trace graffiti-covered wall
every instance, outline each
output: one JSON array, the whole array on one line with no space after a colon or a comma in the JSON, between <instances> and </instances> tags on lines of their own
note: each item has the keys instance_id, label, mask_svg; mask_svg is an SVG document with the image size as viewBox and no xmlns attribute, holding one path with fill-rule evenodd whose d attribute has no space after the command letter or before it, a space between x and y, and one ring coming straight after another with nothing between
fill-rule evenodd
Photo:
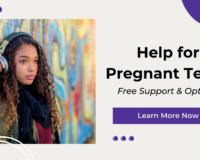
<instances>
[{"instance_id":1,"label":"graffiti-covered wall","mask_svg":"<svg viewBox=\"0 0 200 160\"><path fill-rule=\"evenodd\" d=\"M89 20L85 19L77 20L43 19L0 19L0 41L4 37L13 32L23 31L31 34L42 46L47 56L48 62L54 75L55 84L56 100L57 104L62 115L62 119L63 127L60 133L62 143L84 143L87 138L92 137L95 129L95 103L96 99L95 96L95 20Z\"/></svg>"}]
</instances>

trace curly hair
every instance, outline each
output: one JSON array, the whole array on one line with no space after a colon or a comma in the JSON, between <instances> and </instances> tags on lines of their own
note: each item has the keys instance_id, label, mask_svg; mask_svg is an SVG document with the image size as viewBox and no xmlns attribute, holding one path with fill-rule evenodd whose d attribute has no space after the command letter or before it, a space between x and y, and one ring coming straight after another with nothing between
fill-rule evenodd
<instances>
[{"instance_id":1,"label":"curly hair","mask_svg":"<svg viewBox=\"0 0 200 160\"><path fill-rule=\"evenodd\" d=\"M54 82L53 75L50 70L45 53L39 43L33 39L23 36L15 38L13 41L12 40L9 44L6 48L6 49L3 55L7 57L9 65L9 68L8 73L4 74L0 74L0 102L4 102L8 104L8 114L6 120L9 122L7 127L11 132L11 128L14 121L17 121L18 116L17 111L17 105L20 103L19 96L18 90L19 92L18 82L16 76L16 66L15 57L16 51L20 49L20 47L24 44L32 45L36 47L38 55L38 67L37 74L31 86L35 87L38 93L42 94L47 101L49 105L51 117L52 131L52 137L54 141L54 136L53 136L56 131L56 130L61 128L61 116L56 104L55 97L54 85L53 84Z\"/></svg>"}]
</instances>

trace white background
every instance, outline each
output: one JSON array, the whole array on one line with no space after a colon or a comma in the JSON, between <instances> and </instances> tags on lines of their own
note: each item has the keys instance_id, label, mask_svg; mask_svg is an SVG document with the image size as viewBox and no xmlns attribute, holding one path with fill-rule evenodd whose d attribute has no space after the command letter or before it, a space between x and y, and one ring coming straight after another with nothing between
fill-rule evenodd
<instances>
[{"instance_id":1,"label":"white background","mask_svg":"<svg viewBox=\"0 0 200 160\"><path fill-rule=\"evenodd\" d=\"M24 0L10 1L1 0L0 6L4 9L0 14L0 18L23 18L28 19L37 18L54 19L52 18L75 19L96 19L96 128L96 145L27 145L36 160L41 159L55 160L56 159L69 159L78 160L85 159L89 160L98 159L134 159L139 160L184 159L189 159L196 160L200 159L199 151L200 137L200 125L112 125L112 107L200 107L199 95L192 96L188 95L162 95L158 96L138 95L118 95L117 91L119 87L134 89L138 89L142 87L149 88L183 88L190 87L195 89L199 89L199 80L194 78L186 79L186 73L182 68L191 67L200 71L200 54L196 59L192 58L189 59L185 58L179 59L176 51L180 46L184 46L184 49L200 49L200 24L191 18L185 9L181 0L121 0L98 1L90 0L79 0L65 1L67 0L45 1L37 0L28 2ZM163 80L153 80L147 79L140 82L135 82L131 79L118 79L116 78L106 79L106 68L109 67L115 68L119 70L172 70L176 68L180 71L179 75L181 79ZM137 47L152 49L158 49L159 46L173 51L173 57L165 61L158 58L137 58ZM11 146L0 145L0 159L27 159L21 153ZM119 136L134 136L134 142L128 141L123 142L119 140L115 143L112 138L116 135Z\"/></svg>"}]
</instances>

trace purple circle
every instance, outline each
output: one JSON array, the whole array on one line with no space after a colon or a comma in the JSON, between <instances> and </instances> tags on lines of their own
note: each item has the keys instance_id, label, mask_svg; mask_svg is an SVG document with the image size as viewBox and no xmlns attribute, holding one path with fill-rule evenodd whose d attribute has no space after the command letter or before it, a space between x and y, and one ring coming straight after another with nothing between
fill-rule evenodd
<instances>
[{"instance_id":1,"label":"purple circle","mask_svg":"<svg viewBox=\"0 0 200 160\"><path fill-rule=\"evenodd\" d=\"M113 138L114 141L117 141L118 139L117 135L116 137L115 135Z\"/></svg>"},{"instance_id":2,"label":"purple circle","mask_svg":"<svg viewBox=\"0 0 200 160\"><path fill-rule=\"evenodd\" d=\"M131 135L129 138L130 141L133 141L134 139L133 135L132 137Z\"/></svg>"},{"instance_id":3,"label":"purple circle","mask_svg":"<svg viewBox=\"0 0 200 160\"><path fill-rule=\"evenodd\" d=\"M125 141L126 139L125 135L124 137L123 135L121 138L122 141Z\"/></svg>"},{"instance_id":4,"label":"purple circle","mask_svg":"<svg viewBox=\"0 0 200 160\"><path fill-rule=\"evenodd\" d=\"M0 12L2 12L2 7L0 7Z\"/></svg>"},{"instance_id":5,"label":"purple circle","mask_svg":"<svg viewBox=\"0 0 200 160\"><path fill-rule=\"evenodd\" d=\"M198 22L200 23L200 9L199 11L200 1L198 0L182 0L183 3L185 8L186 8L187 11L193 19L194 19Z\"/></svg>"}]
</instances>

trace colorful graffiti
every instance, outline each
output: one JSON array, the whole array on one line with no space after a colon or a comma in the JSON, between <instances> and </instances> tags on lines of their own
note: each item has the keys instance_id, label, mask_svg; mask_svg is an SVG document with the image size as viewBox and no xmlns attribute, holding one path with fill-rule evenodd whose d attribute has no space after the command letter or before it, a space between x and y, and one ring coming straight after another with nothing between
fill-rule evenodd
<instances>
[{"instance_id":1,"label":"colorful graffiti","mask_svg":"<svg viewBox=\"0 0 200 160\"><path fill-rule=\"evenodd\" d=\"M50 19L0 19L0 41L4 37L13 32L23 31L31 34L41 45L47 55L48 62L54 75L55 84L56 100L57 104L62 115L62 122L63 126L60 132L61 140L62 143L83 143L90 137L94 137L95 123L95 103L96 99L95 90L95 67L95 20L85 19L76 20Z\"/></svg>"}]
</instances>

